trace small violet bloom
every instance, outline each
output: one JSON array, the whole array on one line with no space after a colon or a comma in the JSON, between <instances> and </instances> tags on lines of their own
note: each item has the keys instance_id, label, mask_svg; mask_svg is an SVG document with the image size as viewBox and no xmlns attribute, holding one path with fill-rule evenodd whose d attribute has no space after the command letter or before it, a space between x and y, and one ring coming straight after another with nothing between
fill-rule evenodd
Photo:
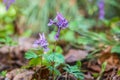
<instances>
[{"instance_id":1,"label":"small violet bloom","mask_svg":"<svg viewBox=\"0 0 120 80\"><path fill-rule=\"evenodd\" d=\"M58 40L60 33L61 29L64 29L68 27L68 22L63 16L61 13L57 13L57 15L53 21L51 18L48 24L48 26L50 26L54 25L58 27L58 29L57 33L55 37L56 40Z\"/></svg>"},{"instance_id":2,"label":"small violet bloom","mask_svg":"<svg viewBox=\"0 0 120 80\"><path fill-rule=\"evenodd\" d=\"M3 2L6 6L7 11L11 5L12 4L16 1L14 0L3 0Z\"/></svg>"},{"instance_id":3,"label":"small violet bloom","mask_svg":"<svg viewBox=\"0 0 120 80\"><path fill-rule=\"evenodd\" d=\"M48 43L44 35L44 32L43 34L39 34L40 38L34 42L33 46L34 48L41 47L45 50L43 51L46 52L49 50L48 45Z\"/></svg>"},{"instance_id":4,"label":"small violet bloom","mask_svg":"<svg viewBox=\"0 0 120 80\"><path fill-rule=\"evenodd\" d=\"M104 0L100 0L98 3L99 13L99 19L102 19L100 20L104 19L105 14L104 7L105 5Z\"/></svg>"}]
</instances>

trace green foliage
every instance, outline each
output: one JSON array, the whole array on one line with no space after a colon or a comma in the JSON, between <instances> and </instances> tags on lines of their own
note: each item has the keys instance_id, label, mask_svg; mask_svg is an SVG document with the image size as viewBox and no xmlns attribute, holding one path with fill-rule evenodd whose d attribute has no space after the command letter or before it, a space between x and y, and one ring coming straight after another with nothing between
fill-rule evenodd
<instances>
[{"instance_id":1,"label":"green foliage","mask_svg":"<svg viewBox=\"0 0 120 80\"><path fill-rule=\"evenodd\" d=\"M100 72L99 76L98 76L97 80L101 80L101 78L106 68L107 64L107 62L103 62L105 63L102 63L101 69L102 69Z\"/></svg>"},{"instance_id":2,"label":"green foliage","mask_svg":"<svg viewBox=\"0 0 120 80\"><path fill-rule=\"evenodd\" d=\"M25 53L25 58L28 59L37 58L38 57L33 51L29 51Z\"/></svg>"},{"instance_id":3,"label":"green foliage","mask_svg":"<svg viewBox=\"0 0 120 80\"><path fill-rule=\"evenodd\" d=\"M36 66L41 64L41 60L38 56L38 58L32 58L29 62L29 67ZM44 64L43 63L43 65L44 65Z\"/></svg>"},{"instance_id":4,"label":"green foliage","mask_svg":"<svg viewBox=\"0 0 120 80\"><path fill-rule=\"evenodd\" d=\"M69 42L73 42L74 44L75 40L75 37L76 39L74 31L70 30L65 30L67 31L63 31L61 35L64 35L60 37L64 39L61 39Z\"/></svg>"},{"instance_id":5,"label":"green foliage","mask_svg":"<svg viewBox=\"0 0 120 80\"><path fill-rule=\"evenodd\" d=\"M80 37L77 39L77 43L80 44L86 45L94 42L89 38L82 36L84 37Z\"/></svg>"},{"instance_id":6,"label":"green foliage","mask_svg":"<svg viewBox=\"0 0 120 80\"><path fill-rule=\"evenodd\" d=\"M117 76L118 74L120 77L120 70L118 70L117 72Z\"/></svg>"},{"instance_id":7,"label":"green foliage","mask_svg":"<svg viewBox=\"0 0 120 80\"><path fill-rule=\"evenodd\" d=\"M106 45L111 45L113 41L108 39L106 34L103 32L95 33L97 32L87 31L83 32L85 31L80 31L82 32L78 32L82 35L79 39L78 37L78 43L81 44L85 45L89 45L97 47L98 45L98 44L102 43Z\"/></svg>"},{"instance_id":8,"label":"green foliage","mask_svg":"<svg viewBox=\"0 0 120 80\"><path fill-rule=\"evenodd\" d=\"M35 48L28 50L25 54L25 58L30 60L28 65L24 67L26 67L26 68L35 66L42 65L40 64L45 65L46 63L46 61L43 61L43 50L42 52L41 48Z\"/></svg>"},{"instance_id":9,"label":"green foliage","mask_svg":"<svg viewBox=\"0 0 120 80\"><path fill-rule=\"evenodd\" d=\"M41 31L44 32L48 32L48 28L49 29L47 25L48 21L49 21L49 17L53 17L53 15L55 15L57 11L62 13L65 17L65 14L68 19L69 21L71 17L72 21L73 20L77 20L75 19L78 18L78 15L80 19L82 17L79 14L78 8L76 4L72 5L72 8L71 6L71 1L67 0L63 1L65 0L52 0L52 2L49 0L46 1L42 0L36 0L33 2L32 0L28 0L24 1L24 5L23 2L23 0L18 1L16 2L16 6L20 7L22 8L19 8L22 13L24 14L27 19L26 22L27 20L28 25L31 25L35 27L31 29L35 32ZM66 4L70 4L70 5L66 5ZM70 18L69 16L70 14L71 16ZM38 28L39 26L39 30ZM82 23L82 20L81 21Z\"/></svg>"},{"instance_id":10,"label":"green foliage","mask_svg":"<svg viewBox=\"0 0 120 80\"><path fill-rule=\"evenodd\" d=\"M13 46L17 44L15 41L12 41L14 40L10 37L6 37L5 40L5 44L9 46Z\"/></svg>"},{"instance_id":11,"label":"green foliage","mask_svg":"<svg viewBox=\"0 0 120 80\"><path fill-rule=\"evenodd\" d=\"M23 33L22 36L23 37L30 37L32 33L32 30L28 29L29 30L25 30L27 31Z\"/></svg>"},{"instance_id":12,"label":"green foliage","mask_svg":"<svg viewBox=\"0 0 120 80\"><path fill-rule=\"evenodd\" d=\"M120 44L116 45L115 44L112 48L111 52L113 53L117 53L120 54Z\"/></svg>"},{"instance_id":13,"label":"green foliage","mask_svg":"<svg viewBox=\"0 0 120 80\"><path fill-rule=\"evenodd\" d=\"M99 49L95 50L92 52L88 54L86 58L89 59L94 59L94 55L98 53L98 52L102 50L103 49Z\"/></svg>"},{"instance_id":14,"label":"green foliage","mask_svg":"<svg viewBox=\"0 0 120 80\"><path fill-rule=\"evenodd\" d=\"M29 64L26 66L24 67L26 68L41 65L39 66L44 66L48 68L50 70L51 74L54 74L54 76L60 75L59 69L58 71L57 68L60 64L64 64L65 63L64 56L62 54L55 52L54 53L51 51L50 51L46 54L44 53L43 55L41 49L39 48L40 49L35 49L29 50L29 51L25 53L25 57L26 59L30 59ZM58 50L56 47L56 51L58 51L59 53L60 49L59 51L60 48L58 46Z\"/></svg>"},{"instance_id":15,"label":"green foliage","mask_svg":"<svg viewBox=\"0 0 120 80\"><path fill-rule=\"evenodd\" d=\"M76 80L84 80L84 76L83 73L82 73L77 65L73 66L66 65L68 66L64 67L64 71L65 70L69 73L73 75L78 79Z\"/></svg>"},{"instance_id":16,"label":"green foliage","mask_svg":"<svg viewBox=\"0 0 120 80\"><path fill-rule=\"evenodd\" d=\"M0 71L0 76L5 77L7 73L7 71L2 71L1 73Z\"/></svg>"},{"instance_id":17,"label":"green foliage","mask_svg":"<svg viewBox=\"0 0 120 80\"><path fill-rule=\"evenodd\" d=\"M34 50L29 50L29 51L25 53L25 57L26 59L30 59L29 63L30 67L32 65L33 66L40 65L40 63L42 63L42 66L48 66L46 67L52 66L53 62L55 67L56 67L63 63L64 63L65 59L64 61L64 56L62 54L58 53L54 52L56 53L52 53L52 51L50 51L46 54L41 54L44 53L40 51L42 50L36 49L32 49ZM56 47L56 51L61 52L59 49L62 49L58 47L59 48ZM43 62L41 62L41 61L42 61Z\"/></svg>"},{"instance_id":18,"label":"green foliage","mask_svg":"<svg viewBox=\"0 0 120 80\"><path fill-rule=\"evenodd\" d=\"M0 33L1 33L0 37L3 38L7 36L12 35L14 31L14 27L13 24L9 23L5 25L3 26L4 25L0 25Z\"/></svg>"},{"instance_id":19,"label":"green foliage","mask_svg":"<svg viewBox=\"0 0 120 80\"><path fill-rule=\"evenodd\" d=\"M61 47L59 46L54 47L56 46L52 44L50 45L49 46L50 49L48 53L51 53L49 54L53 53L53 51L54 49L56 53L63 53L63 51Z\"/></svg>"},{"instance_id":20,"label":"green foliage","mask_svg":"<svg viewBox=\"0 0 120 80\"><path fill-rule=\"evenodd\" d=\"M49 54L45 54L44 57L47 63L48 63L50 66L53 62L55 67L56 67L63 63L65 63L64 56L62 54L58 53L53 53Z\"/></svg>"},{"instance_id":21,"label":"green foliage","mask_svg":"<svg viewBox=\"0 0 120 80\"><path fill-rule=\"evenodd\" d=\"M2 38L0 38L0 44L1 42L0 47L5 45L10 46L14 46L18 43L15 41L14 42L12 38L7 36L8 37Z\"/></svg>"},{"instance_id":22,"label":"green foliage","mask_svg":"<svg viewBox=\"0 0 120 80\"><path fill-rule=\"evenodd\" d=\"M53 30L48 36L48 37L51 42L55 42L56 40L55 41L54 37L56 34L55 30L54 32Z\"/></svg>"},{"instance_id":23,"label":"green foliage","mask_svg":"<svg viewBox=\"0 0 120 80\"><path fill-rule=\"evenodd\" d=\"M102 74L105 70L107 65L107 62L105 62L102 64L102 68L101 72Z\"/></svg>"},{"instance_id":24,"label":"green foliage","mask_svg":"<svg viewBox=\"0 0 120 80\"><path fill-rule=\"evenodd\" d=\"M50 71L50 73L55 75L56 76L57 76L61 74L59 70L56 68L52 66L48 66L48 68ZM54 72L53 73L53 71L54 71Z\"/></svg>"},{"instance_id":25,"label":"green foliage","mask_svg":"<svg viewBox=\"0 0 120 80\"><path fill-rule=\"evenodd\" d=\"M81 68L82 64L81 61L77 61L76 66L78 66L78 68Z\"/></svg>"},{"instance_id":26,"label":"green foliage","mask_svg":"<svg viewBox=\"0 0 120 80\"><path fill-rule=\"evenodd\" d=\"M94 78L96 78L100 75L98 73L94 73L92 74Z\"/></svg>"},{"instance_id":27,"label":"green foliage","mask_svg":"<svg viewBox=\"0 0 120 80\"><path fill-rule=\"evenodd\" d=\"M6 10L5 5L0 2L0 38L6 38L6 36L8 36L13 35L14 31L14 26L13 22L15 21L16 17L16 11L14 7L12 6L8 9L10 10Z\"/></svg>"},{"instance_id":28,"label":"green foliage","mask_svg":"<svg viewBox=\"0 0 120 80\"><path fill-rule=\"evenodd\" d=\"M98 16L99 7L98 9L98 4L99 0L90 0L92 1L88 0L77 0L77 2L80 8L81 8L87 13L90 18L93 17L91 18L96 18L97 14ZM108 18L108 19L116 16L120 16L119 13L120 12L116 12L120 10L119 2L120 2L119 0L114 0L108 1L110 0L105 0L105 12L106 16L105 14L106 18ZM112 13L109 12L113 11L112 12Z\"/></svg>"}]
</instances>

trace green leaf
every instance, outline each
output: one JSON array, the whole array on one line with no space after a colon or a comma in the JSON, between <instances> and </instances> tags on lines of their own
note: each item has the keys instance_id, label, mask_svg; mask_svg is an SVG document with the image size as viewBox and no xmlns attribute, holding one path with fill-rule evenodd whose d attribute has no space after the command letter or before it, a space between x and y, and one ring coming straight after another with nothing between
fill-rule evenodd
<instances>
[{"instance_id":1,"label":"green leaf","mask_svg":"<svg viewBox=\"0 0 120 80\"><path fill-rule=\"evenodd\" d=\"M5 25L6 34L8 35L12 35L14 32L14 25L11 23Z\"/></svg>"},{"instance_id":2,"label":"green leaf","mask_svg":"<svg viewBox=\"0 0 120 80\"><path fill-rule=\"evenodd\" d=\"M0 37L0 42L4 42L5 44L5 39L1 38Z\"/></svg>"},{"instance_id":3,"label":"green leaf","mask_svg":"<svg viewBox=\"0 0 120 80\"><path fill-rule=\"evenodd\" d=\"M52 66L50 66L48 67L51 73L53 73L54 70L54 75L60 75L60 71Z\"/></svg>"},{"instance_id":4,"label":"green leaf","mask_svg":"<svg viewBox=\"0 0 120 80\"><path fill-rule=\"evenodd\" d=\"M22 36L25 37L30 37L32 33L32 30L28 29L28 30L24 32Z\"/></svg>"},{"instance_id":5,"label":"green leaf","mask_svg":"<svg viewBox=\"0 0 120 80\"><path fill-rule=\"evenodd\" d=\"M76 65L77 65L80 69L82 65L81 61L77 61Z\"/></svg>"},{"instance_id":6,"label":"green leaf","mask_svg":"<svg viewBox=\"0 0 120 80\"><path fill-rule=\"evenodd\" d=\"M25 58L28 59L37 58L38 57L34 52L30 51L29 51L25 53Z\"/></svg>"},{"instance_id":7,"label":"green leaf","mask_svg":"<svg viewBox=\"0 0 120 80\"><path fill-rule=\"evenodd\" d=\"M94 78L96 78L100 75L98 73L94 73L92 74Z\"/></svg>"},{"instance_id":8,"label":"green leaf","mask_svg":"<svg viewBox=\"0 0 120 80\"><path fill-rule=\"evenodd\" d=\"M29 65L31 66L35 66L40 64L41 63L41 59L38 57L39 58L34 58L30 60Z\"/></svg>"},{"instance_id":9,"label":"green leaf","mask_svg":"<svg viewBox=\"0 0 120 80\"><path fill-rule=\"evenodd\" d=\"M52 54L47 54L44 56L47 62L52 63L50 62L55 62L55 66L57 66L65 62L64 57L62 54L56 53L50 53Z\"/></svg>"},{"instance_id":10,"label":"green leaf","mask_svg":"<svg viewBox=\"0 0 120 80\"><path fill-rule=\"evenodd\" d=\"M111 51L112 53L116 53L120 54L120 45L116 45L114 46L113 46Z\"/></svg>"},{"instance_id":11,"label":"green leaf","mask_svg":"<svg viewBox=\"0 0 120 80\"><path fill-rule=\"evenodd\" d=\"M4 5L0 3L0 19L1 19L5 16L7 12Z\"/></svg>"},{"instance_id":12,"label":"green leaf","mask_svg":"<svg viewBox=\"0 0 120 80\"><path fill-rule=\"evenodd\" d=\"M76 38L75 37L75 33L73 31L69 30L68 32L67 30L65 34L64 32L63 38L67 41L71 42L75 42Z\"/></svg>"},{"instance_id":13,"label":"green leaf","mask_svg":"<svg viewBox=\"0 0 120 80\"><path fill-rule=\"evenodd\" d=\"M6 39L6 43L9 44L11 43L12 40L13 39L7 36Z\"/></svg>"},{"instance_id":14,"label":"green leaf","mask_svg":"<svg viewBox=\"0 0 120 80\"><path fill-rule=\"evenodd\" d=\"M117 72L117 76L118 74L120 77L120 70L118 70Z\"/></svg>"},{"instance_id":15,"label":"green leaf","mask_svg":"<svg viewBox=\"0 0 120 80\"><path fill-rule=\"evenodd\" d=\"M0 71L0 76L1 76L5 77L7 73L7 71L2 71L1 73Z\"/></svg>"},{"instance_id":16,"label":"green leaf","mask_svg":"<svg viewBox=\"0 0 120 80\"><path fill-rule=\"evenodd\" d=\"M84 45L89 44L93 42L89 37L89 39L86 37L79 37L77 40L78 45L79 44L83 44Z\"/></svg>"},{"instance_id":17,"label":"green leaf","mask_svg":"<svg viewBox=\"0 0 120 80\"><path fill-rule=\"evenodd\" d=\"M63 53L63 51L61 47L60 46L56 46L56 49L55 46L51 44L52 45L49 45L50 50L47 52L51 54L53 52L53 48L54 49L56 53Z\"/></svg>"},{"instance_id":18,"label":"green leaf","mask_svg":"<svg viewBox=\"0 0 120 80\"><path fill-rule=\"evenodd\" d=\"M107 62L104 62L102 65L102 74L105 70L107 65Z\"/></svg>"},{"instance_id":19,"label":"green leaf","mask_svg":"<svg viewBox=\"0 0 120 80\"><path fill-rule=\"evenodd\" d=\"M48 36L50 41L53 42L57 41L55 40L54 37L56 34L56 33L57 32L53 31L48 35L50 36Z\"/></svg>"},{"instance_id":20,"label":"green leaf","mask_svg":"<svg viewBox=\"0 0 120 80\"><path fill-rule=\"evenodd\" d=\"M67 66L63 68L65 70L69 73L73 75L78 79L76 80L84 80L84 76L83 73L82 73L77 65L73 66L71 66L67 65Z\"/></svg>"}]
</instances>

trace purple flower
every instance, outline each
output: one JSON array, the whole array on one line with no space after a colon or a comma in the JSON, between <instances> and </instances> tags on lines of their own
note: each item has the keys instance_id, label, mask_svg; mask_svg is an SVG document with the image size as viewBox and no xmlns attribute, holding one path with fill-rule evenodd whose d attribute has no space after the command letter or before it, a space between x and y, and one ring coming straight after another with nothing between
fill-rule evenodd
<instances>
[{"instance_id":1,"label":"purple flower","mask_svg":"<svg viewBox=\"0 0 120 80\"><path fill-rule=\"evenodd\" d=\"M102 19L100 20L104 19L105 14L104 7L105 3L104 5L104 0L100 0L98 4L99 10L99 19Z\"/></svg>"},{"instance_id":2,"label":"purple flower","mask_svg":"<svg viewBox=\"0 0 120 80\"><path fill-rule=\"evenodd\" d=\"M43 51L46 52L49 50L48 45L48 43L44 35L44 32L43 34L39 34L40 38L34 42L33 47L38 48L36 47L41 47L45 50Z\"/></svg>"},{"instance_id":3,"label":"purple flower","mask_svg":"<svg viewBox=\"0 0 120 80\"><path fill-rule=\"evenodd\" d=\"M12 4L16 1L14 0L3 0L3 1L6 6L7 11L8 10L11 4Z\"/></svg>"},{"instance_id":4,"label":"purple flower","mask_svg":"<svg viewBox=\"0 0 120 80\"><path fill-rule=\"evenodd\" d=\"M57 33L55 37L56 40L58 40L60 33L61 29L64 29L68 27L68 22L63 16L61 13L57 13L57 15L53 21L51 18L48 24L48 26L50 26L54 25L58 27L58 29Z\"/></svg>"}]
</instances>

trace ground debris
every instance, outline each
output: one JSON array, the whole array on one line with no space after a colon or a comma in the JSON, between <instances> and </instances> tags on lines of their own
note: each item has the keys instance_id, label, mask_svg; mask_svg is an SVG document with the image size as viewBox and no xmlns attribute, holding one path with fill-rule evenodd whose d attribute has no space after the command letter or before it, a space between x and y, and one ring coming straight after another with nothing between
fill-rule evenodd
<instances>
[{"instance_id":1,"label":"ground debris","mask_svg":"<svg viewBox=\"0 0 120 80\"><path fill-rule=\"evenodd\" d=\"M88 56L88 52L83 50L80 50L70 49L66 56L65 57L65 61L68 63L72 63L83 59L86 58L87 54Z\"/></svg>"},{"instance_id":2,"label":"ground debris","mask_svg":"<svg viewBox=\"0 0 120 80\"><path fill-rule=\"evenodd\" d=\"M4 79L8 80L6 79L11 80L31 80L34 73L35 72L31 70L21 69L15 69L11 71L6 74L6 78Z\"/></svg>"}]
</instances>

